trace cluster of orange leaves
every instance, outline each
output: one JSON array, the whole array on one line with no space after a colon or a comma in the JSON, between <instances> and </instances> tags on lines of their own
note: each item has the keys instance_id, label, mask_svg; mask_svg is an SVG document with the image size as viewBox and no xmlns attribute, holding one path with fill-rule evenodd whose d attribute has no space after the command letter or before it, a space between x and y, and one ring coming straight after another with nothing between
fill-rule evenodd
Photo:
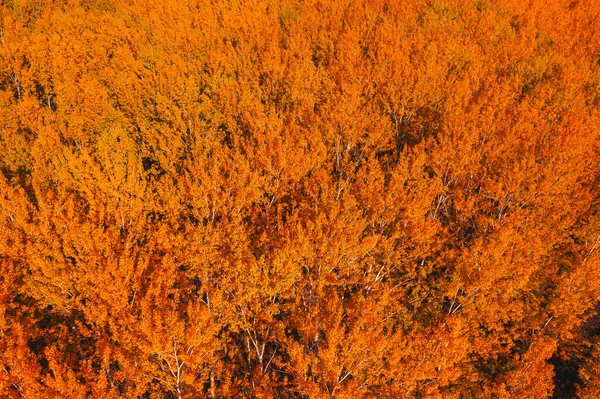
<instances>
[{"instance_id":1,"label":"cluster of orange leaves","mask_svg":"<svg viewBox=\"0 0 600 399\"><path fill-rule=\"evenodd\" d=\"M561 395L600 398L599 346L595 310L600 298L599 128L600 124L600 8L596 0L6 0L0 4L0 396L12 398L544 398ZM558 371L572 364L570 380Z\"/></svg>"}]
</instances>

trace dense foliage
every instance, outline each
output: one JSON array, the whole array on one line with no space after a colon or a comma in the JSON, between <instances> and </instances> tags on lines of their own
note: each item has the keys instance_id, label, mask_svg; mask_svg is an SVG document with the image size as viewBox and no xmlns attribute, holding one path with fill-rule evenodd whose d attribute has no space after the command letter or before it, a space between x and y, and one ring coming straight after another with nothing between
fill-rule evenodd
<instances>
[{"instance_id":1,"label":"dense foliage","mask_svg":"<svg viewBox=\"0 0 600 399\"><path fill-rule=\"evenodd\" d=\"M600 306L600 162L600 8L597 0L6 0L0 3L0 370L0 397L17 398L496 398L600 397Z\"/></svg>"}]
</instances>

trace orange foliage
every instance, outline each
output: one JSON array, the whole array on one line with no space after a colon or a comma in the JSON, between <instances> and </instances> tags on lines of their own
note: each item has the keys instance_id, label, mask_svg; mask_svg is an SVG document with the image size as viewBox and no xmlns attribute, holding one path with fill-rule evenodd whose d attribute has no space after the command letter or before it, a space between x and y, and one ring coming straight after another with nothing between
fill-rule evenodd
<instances>
[{"instance_id":1,"label":"orange foliage","mask_svg":"<svg viewBox=\"0 0 600 399\"><path fill-rule=\"evenodd\" d=\"M589 328L600 301L600 161L600 9L596 0L411 0L407 1L291 0L207 1L149 0L10 0L0 3L0 394L9 398L547 398L564 391L582 398L600 398L598 330ZM568 362L575 364L575 379L559 373Z\"/></svg>"}]
</instances>

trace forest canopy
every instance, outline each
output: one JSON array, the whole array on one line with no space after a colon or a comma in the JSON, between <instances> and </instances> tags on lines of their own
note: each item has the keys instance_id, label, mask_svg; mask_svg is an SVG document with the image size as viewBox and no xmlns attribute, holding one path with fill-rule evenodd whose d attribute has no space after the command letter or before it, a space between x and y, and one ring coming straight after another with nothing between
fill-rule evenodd
<instances>
[{"instance_id":1,"label":"forest canopy","mask_svg":"<svg viewBox=\"0 0 600 399\"><path fill-rule=\"evenodd\" d=\"M0 398L304 398L570 398L600 398L600 6L595 0L7 0L0 3Z\"/></svg>"}]
</instances>

